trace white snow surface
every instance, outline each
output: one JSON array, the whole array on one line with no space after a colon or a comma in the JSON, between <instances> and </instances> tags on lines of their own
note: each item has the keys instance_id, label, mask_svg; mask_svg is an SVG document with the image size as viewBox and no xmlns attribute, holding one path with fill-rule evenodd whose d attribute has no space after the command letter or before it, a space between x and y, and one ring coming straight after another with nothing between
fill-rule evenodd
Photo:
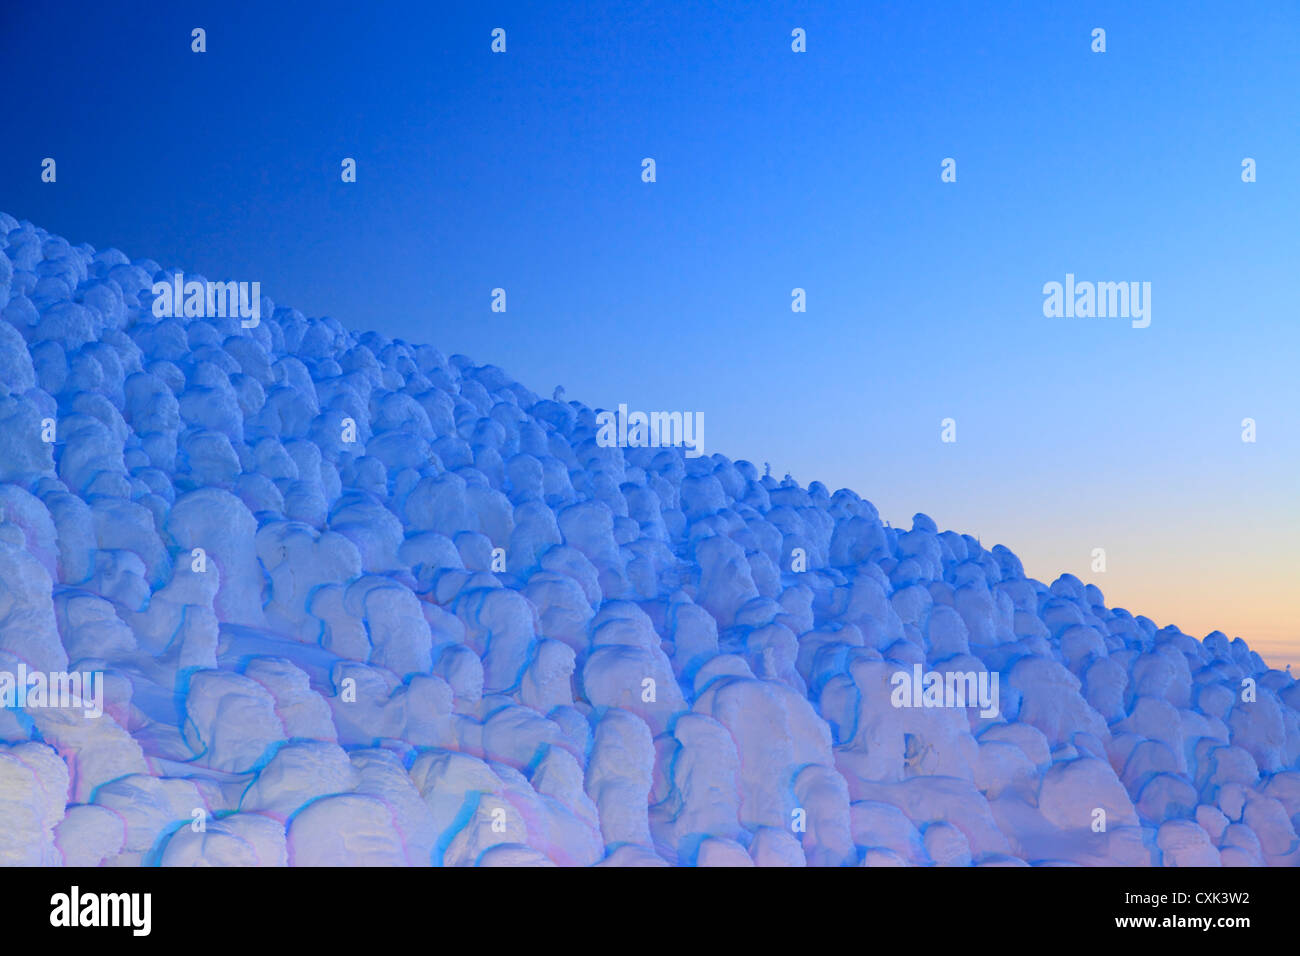
<instances>
[{"instance_id":1,"label":"white snow surface","mask_svg":"<svg viewBox=\"0 0 1300 956\"><path fill-rule=\"evenodd\" d=\"M1105 604L1100 590L1066 574L1049 585L1026 577L1015 554L915 517L910 530L891 527L855 492L778 480L717 454L688 459L680 449L599 447L595 408L540 398L496 367L280 307L264 297L257 327L222 318L155 318L151 285L181 270L70 242L0 213L0 669L102 673L103 716L39 706L0 708L0 863L12 865L921 865L1295 865L1300 862L1300 686L1220 631L1200 640ZM895 708L891 675L926 670L997 675L1001 713L982 718L977 707ZM794 548L807 554L807 571L792 571Z\"/></svg>"}]
</instances>

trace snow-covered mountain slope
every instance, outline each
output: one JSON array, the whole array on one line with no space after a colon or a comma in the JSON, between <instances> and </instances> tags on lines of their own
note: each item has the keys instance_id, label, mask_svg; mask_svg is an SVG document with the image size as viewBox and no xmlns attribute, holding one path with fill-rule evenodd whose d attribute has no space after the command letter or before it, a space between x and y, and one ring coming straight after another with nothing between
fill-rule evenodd
<instances>
[{"instance_id":1,"label":"snow-covered mountain slope","mask_svg":"<svg viewBox=\"0 0 1300 956\"><path fill-rule=\"evenodd\" d=\"M540 398L497 368L261 302L260 319L155 316L155 285L180 271L70 242L0 214L0 697L0 861L12 864L674 864L845 865L952 864L1293 865L1300 861L1300 688L1244 645L1217 632L1200 640L1105 604L1100 590L1066 574L1049 586L1026 577L1016 555L914 517L910 531L889 527L858 494L761 476L751 463L674 448L604 447L594 408Z\"/></svg>"}]
</instances>

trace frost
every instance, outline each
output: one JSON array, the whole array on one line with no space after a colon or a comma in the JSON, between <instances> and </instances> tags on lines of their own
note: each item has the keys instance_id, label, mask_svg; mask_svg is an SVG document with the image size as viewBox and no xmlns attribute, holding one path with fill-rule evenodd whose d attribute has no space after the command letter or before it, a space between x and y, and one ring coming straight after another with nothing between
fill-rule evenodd
<instances>
[{"instance_id":1,"label":"frost","mask_svg":"<svg viewBox=\"0 0 1300 956\"><path fill-rule=\"evenodd\" d=\"M0 863L34 865L678 865L723 866L1296 865L1300 858L1300 684L1219 631L1199 640L1116 607L1071 574L1046 583L1027 578L1017 556L915 515L910 528L889 526L857 493L775 479L748 462L666 448L605 448L597 440L599 411L576 401L540 398L496 367L305 315L264 298L257 328L228 319L154 317L151 284L182 270L70 243L0 213L0 673L76 669L103 673L103 716L27 703L0 710ZM891 703L891 675L916 669L999 681L997 715L969 706L898 708Z\"/></svg>"}]
</instances>

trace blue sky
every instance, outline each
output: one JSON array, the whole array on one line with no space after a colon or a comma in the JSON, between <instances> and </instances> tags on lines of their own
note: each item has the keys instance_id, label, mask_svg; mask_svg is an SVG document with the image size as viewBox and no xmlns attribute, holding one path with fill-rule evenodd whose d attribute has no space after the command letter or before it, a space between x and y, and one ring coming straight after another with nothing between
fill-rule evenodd
<instances>
[{"instance_id":1,"label":"blue sky","mask_svg":"<svg viewBox=\"0 0 1300 956\"><path fill-rule=\"evenodd\" d=\"M65 236L218 278L257 280L275 301L498 365L543 395L559 384L590 405L703 412L707 450L772 464L774 472L859 490L899 525L921 509L946 526L1011 546L1039 578L1070 571L1099 585L1111 601L1199 635L1218 627L1300 662L1300 603L1294 581L1300 446L1295 420L1300 189L1300 12L1293 3L1044 4L569 4L168 4L146 13L87 3L0 8L0 71L10 92L0 127L0 208ZM1045 319L1041 287L1070 271L1081 279L1152 282L1152 326L1134 330L1122 319ZM1107 573L1090 573L1091 548L1107 548ZM44 156L57 158L58 183L39 182ZM807 289L808 313L790 312L791 288ZM507 29L507 54L489 52L492 28ZM359 181L341 183L339 162L355 156ZM939 442L942 418L957 419L958 442ZM1258 443L1240 442L1242 418L1257 419ZM957 159L957 183L940 183L942 158ZM489 311L492 288L507 289L508 312ZM193 27L207 29L207 53L189 51ZM807 30L807 54L790 51L792 28ZM1242 158L1257 160L1258 182L1241 182ZM1107 52L1090 51L1092 28L1106 29ZM640 181L645 156L657 160L657 183Z\"/></svg>"}]
</instances>

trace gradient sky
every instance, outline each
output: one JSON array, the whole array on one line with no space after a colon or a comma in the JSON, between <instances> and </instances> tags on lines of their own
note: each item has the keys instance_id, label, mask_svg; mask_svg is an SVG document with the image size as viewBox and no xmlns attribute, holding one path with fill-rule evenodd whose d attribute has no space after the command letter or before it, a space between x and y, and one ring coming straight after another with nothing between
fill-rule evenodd
<instances>
[{"instance_id":1,"label":"gradient sky","mask_svg":"<svg viewBox=\"0 0 1300 956\"><path fill-rule=\"evenodd\" d=\"M558 384L592 406L703 412L706 448L865 495L896 525L922 510L944 526L1011 547L1042 581L1067 570L1101 587L1109 602L1194 634L1242 635L1276 666L1300 660L1300 589L1296 583L1300 474L1297 281L1300 277L1300 7L1279 3L1014 4L718 3L425 4L227 3L0 5L0 72L8 92L0 123L0 208L64 236L217 278L257 280L276 302L498 365L544 396ZM1070 271L1081 279L1152 282L1152 325L1135 330L1123 319L1044 319L1041 287ZM491 28L507 29L508 53L489 52ZM206 28L208 53L190 53L190 29ZM58 183L39 182L44 156L57 158ZM358 182L340 182L342 157L358 159ZM490 312L490 290L507 289L508 313ZM940 183L942 158L957 159L958 182ZM791 314L793 287L807 289L808 313ZM1242 158L1258 161L1258 183L1241 183ZM808 53L790 52L793 27L807 30ZM1090 52L1092 28L1107 29L1107 53ZM942 418L957 420L957 443L940 443ZM1258 421L1258 442L1241 442L1242 418ZM658 182L640 182L645 156L657 159ZM1107 572L1090 571L1094 547L1106 548Z\"/></svg>"}]
</instances>

